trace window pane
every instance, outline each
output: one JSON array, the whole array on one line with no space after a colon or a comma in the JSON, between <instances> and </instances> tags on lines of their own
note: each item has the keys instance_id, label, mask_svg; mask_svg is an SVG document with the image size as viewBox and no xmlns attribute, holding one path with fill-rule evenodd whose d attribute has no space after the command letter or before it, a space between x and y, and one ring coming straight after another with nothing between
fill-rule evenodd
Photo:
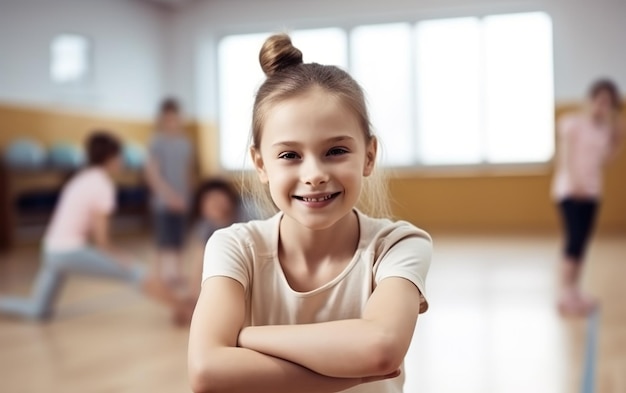
<instances>
[{"instance_id":1,"label":"window pane","mask_svg":"<svg viewBox=\"0 0 626 393\"><path fill-rule=\"evenodd\" d=\"M392 165L408 165L414 163L414 129L411 116L412 112L411 43L411 26L407 24L388 24L382 25L362 26L354 29L351 35L351 69L353 77L359 82L365 91L369 106L371 121L381 144L380 155L383 164Z\"/></svg>"},{"instance_id":2,"label":"window pane","mask_svg":"<svg viewBox=\"0 0 626 393\"><path fill-rule=\"evenodd\" d=\"M293 45L302 51L303 55L303 61L307 63L314 62L326 65L336 65L345 69L347 68L347 40L345 31L338 28L323 28L325 29L298 30L290 33Z\"/></svg>"},{"instance_id":3,"label":"window pane","mask_svg":"<svg viewBox=\"0 0 626 393\"><path fill-rule=\"evenodd\" d=\"M64 83L79 82L83 81L87 78L89 70L89 42L87 38L79 35L64 34L58 36L52 41L51 48L51 54L50 73L52 81L56 83Z\"/></svg>"},{"instance_id":4,"label":"window pane","mask_svg":"<svg viewBox=\"0 0 626 393\"><path fill-rule=\"evenodd\" d=\"M250 167L250 161L247 157L248 152L254 94L264 79L263 73L259 64L258 56L261 46L269 34L261 34L241 35L225 37L220 43L218 51L219 77L219 100L220 158L223 168L234 170L243 168L244 162Z\"/></svg>"},{"instance_id":5,"label":"window pane","mask_svg":"<svg viewBox=\"0 0 626 393\"><path fill-rule=\"evenodd\" d=\"M552 157L554 149L554 104L553 81L552 34L550 17L544 13L517 14L489 16L484 19L486 81L485 86L487 146L486 154L488 162L530 162L547 161Z\"/></svg>"},{"instance_id":6,"label":"window pane","mask_svg":"<svg viewBox=\"0 0 626 393\"><path fill-rule=\"evenodd\" d=\"M421 161L426 164L456 164L477 163L481 161L482 153L482 144L480 106L480 56L481 50L479 21L475 18L458 18L454 19L426 21L419 23L416 30L417 50L416 66L417 78L417 94L418 150Z\"/></svg>"}]
</instances>

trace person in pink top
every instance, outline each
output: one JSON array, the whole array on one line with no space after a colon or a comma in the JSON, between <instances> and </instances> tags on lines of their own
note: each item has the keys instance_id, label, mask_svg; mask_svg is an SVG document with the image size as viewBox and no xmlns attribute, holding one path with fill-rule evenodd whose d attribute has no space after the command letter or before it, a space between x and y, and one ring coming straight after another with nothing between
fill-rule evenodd
<instances>
[{"instance_id":1,"label":"person in pink top","mask_svg":"<svg viewBox=\"0 0 626 393\"><path fill-rule=\"evenodd\" d=\"M50 223L43 240L43 262L38 275L31 298L0 297L0 313L15 315L40 320L52 317L56 300L66 278L71 275L88 275L112 278L135 284L143 291L173 308L175 319L182 319L188 307L155 278L149 277L144 269L114 247L111 243L109 233L110 218L115 209L116 201L115 185L111 177L122 169L121 144L111 133L99 131L92 134L87 140L86 147L89 165L76 174L64 187Z\"/></svg>"},{"instance_id":2,"label":"person in pink top","mask_svg":"<svg viewBox=\"0 0 626 393\"><path fill-rule=\"evenodd\" d=\"M559 207L565 234L565 243L561 268L561 292L558 303L559 311L565 315L588 315L598 304L594 299L583 293L580 287L580 279L586 248L592 232L602 194L603 172L606 162L616 154L622 134L622 125L619 120L621 101L617 86L611 80L599 80L592 85L589 91L589 102L584 110L563 116L558 125L558 154L552 188L552 194Z\"/></svg>"}]
</instances>

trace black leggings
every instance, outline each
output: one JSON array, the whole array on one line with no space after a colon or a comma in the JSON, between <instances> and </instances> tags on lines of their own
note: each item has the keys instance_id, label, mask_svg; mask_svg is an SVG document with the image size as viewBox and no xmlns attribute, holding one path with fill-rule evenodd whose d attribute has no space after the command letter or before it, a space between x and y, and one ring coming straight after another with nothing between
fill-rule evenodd
<instances>
[{"instance_id":1,"label":"black leggings","mask_svg":"<svg viewBox=\"0 0 626 393\"><path fill-rule=\"evenodd\" d=\"M559 202L559 206L566 238L564 252L566 256L572 258L575 262L580 262L584 256L590 235L592 234L599 203L597 199L575 199L567 198Z\"/></svg>"}]
</instances>

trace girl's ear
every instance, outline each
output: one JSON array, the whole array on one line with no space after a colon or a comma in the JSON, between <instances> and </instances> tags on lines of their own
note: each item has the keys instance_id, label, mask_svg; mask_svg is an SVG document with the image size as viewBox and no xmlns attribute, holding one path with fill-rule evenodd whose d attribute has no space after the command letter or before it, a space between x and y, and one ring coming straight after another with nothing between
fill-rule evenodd
<instances>
[{"instance_id":1,"label":"girl's ear","mask_svg":"<svg viewBox=\"0 0 626 393\"><path fill-rule=\"evenodd\" d=\"M264 163L259 150L252 146L250 149L251 158L256 171L258 176L261 183L266 184L269 182L265 168Z\"/></svg>"},{"instance_id":2,"label":"girl's ear","mask_svg":"<svg viewBox=\"0 0 626 393\"><path fill-rule=\"evenodd\" d=\"M378 145L376 137L372 137L368 143L366 147L366 157L363 172L364 177L370 176L374 168L377 155L377 147Z\"/></svg>"}]
</instances>

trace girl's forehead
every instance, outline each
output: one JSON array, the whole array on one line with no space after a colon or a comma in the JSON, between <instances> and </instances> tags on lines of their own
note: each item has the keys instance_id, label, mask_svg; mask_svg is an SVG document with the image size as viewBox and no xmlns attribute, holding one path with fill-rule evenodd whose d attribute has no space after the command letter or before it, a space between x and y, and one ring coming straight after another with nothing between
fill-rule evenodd
<instances>
[{"instance_id":1,"label":"girl's forehead","mask_svg":"<svg viewBox=\"0 0 626 393\"><path fill-rule=\"evenodd\" d=\"M281 101L271 106L266 113L262 134L263 144L273 145L282 141L293 142L312 142L345 136L357 139L363 135L357 115L340 98L321 89L317 88L304 94Z\"/></svg>"}]
</instances>

